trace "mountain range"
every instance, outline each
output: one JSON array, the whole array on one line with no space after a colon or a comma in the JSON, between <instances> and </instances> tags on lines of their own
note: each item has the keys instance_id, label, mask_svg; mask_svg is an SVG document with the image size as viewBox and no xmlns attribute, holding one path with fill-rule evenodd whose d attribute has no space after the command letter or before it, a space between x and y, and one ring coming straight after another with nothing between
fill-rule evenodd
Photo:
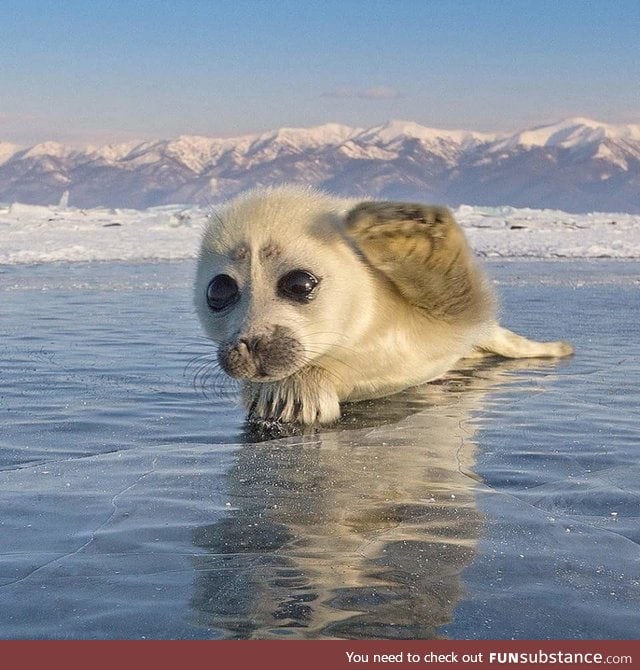
<instances>
[{"instance_id":1,"label":"mountain range","mask_svg":"<svg viewBox=\"0 0 640 670\"><path fill-rule=\"evenodd\" d=\"M311 128L284 128L268 133L230 138L182 136L175 139L75 148L49 141L28 148L0 142L0 201L36 204L63 204L84 208L99 206L141 208L175 203L209 205L256 186L290 182L314 185L340 195L435 202L456 206L460 204L563 209L570 212L613 211L640 213L640 125L611 125L584 118L572 118L556 123L509 134L491 134L460 130L438 130L407 121L394 121L367 129L331 123Z\"/></svg>"}]
</instances>

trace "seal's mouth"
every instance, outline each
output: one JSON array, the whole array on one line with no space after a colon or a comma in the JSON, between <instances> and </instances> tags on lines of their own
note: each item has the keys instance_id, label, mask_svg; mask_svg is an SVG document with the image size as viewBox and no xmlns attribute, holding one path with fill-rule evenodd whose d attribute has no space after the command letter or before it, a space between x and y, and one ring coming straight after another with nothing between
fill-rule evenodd
<instances>
[{"instance_id":1,"label":"seal's mouth","mask_svg":"<svg viewBox=\"0 0 640 670\"><path fill-rule=\"evenodd\" d=\"M281 326L276 326L271 333L264 335L237 337L221 344L218 353L218 360L223 371L234 378L263 382L275 381L285 378L296 371L302 366L304 359L304 348L298 339L294 337L291 329Z\"/></svg>"}]
</instances>

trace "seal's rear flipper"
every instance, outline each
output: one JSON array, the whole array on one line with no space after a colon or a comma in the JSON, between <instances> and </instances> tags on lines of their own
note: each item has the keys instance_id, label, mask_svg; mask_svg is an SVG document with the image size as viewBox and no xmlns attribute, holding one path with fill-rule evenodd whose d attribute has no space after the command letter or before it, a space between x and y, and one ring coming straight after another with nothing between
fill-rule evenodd
<instances>
[{"instance_id":1,"label":"seal's rear flipper","mask_svg":"<svg viewBox=\"0 0 640 670\"><path fill-rule=\"evenodd\" d=\"M493 354L508 358L530 358L553 357L564 357L570 355L574 352L573 346L564 341L544 342L538 342L530 340L496 324L491 331L476 347L480 355Z\"/></svg>"}]
</instances>

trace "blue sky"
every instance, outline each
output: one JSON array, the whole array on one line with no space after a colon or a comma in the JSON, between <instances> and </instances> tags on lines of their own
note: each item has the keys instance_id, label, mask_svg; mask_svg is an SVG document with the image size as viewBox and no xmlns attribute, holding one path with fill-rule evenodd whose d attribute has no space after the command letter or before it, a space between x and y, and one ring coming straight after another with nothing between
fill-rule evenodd
<instances>
[{"instance_id":1,"label":"blue sky","mask_svg":"<svg viewBox=\"0 0 640 670\"><path fill-rule=\"evenodd\" d=\"M474 0L317 1L85 0L6 0L0 4L0 83L0 140L24 144L48 139L79 143L197 134L229 136L287 126L309 126L331 121L367 127L391 119L407 119L435 127L487 130L513 130L573 116L587 116L611 123L640 123L640 0Z\"/></svg>"}]
</instances>

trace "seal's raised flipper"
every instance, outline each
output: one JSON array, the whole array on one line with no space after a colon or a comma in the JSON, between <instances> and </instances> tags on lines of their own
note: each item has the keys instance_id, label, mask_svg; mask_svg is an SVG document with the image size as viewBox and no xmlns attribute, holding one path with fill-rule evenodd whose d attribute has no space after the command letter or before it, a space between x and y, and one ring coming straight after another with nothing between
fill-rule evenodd
<instances>
[{"instance_id":1,"label":"seal's raised flipper","mask_svg":"<svg viewBox=\"0 0 640 670\"><path fill-rule=\"evenodd\" d=\"M493 354L512 359L525 358L535 358L564 357L572 354L574 350L570 344L564 341L540 342L530 340L496 324L495 324L489 334L476 346L480 355Z\"/></svg>"},{"instance_id":2,"label":"seal's raised flipper","mask_svg":"<svg viewBox=\"0 0 640 670\"><path fill-rule=\"evenodd\" d=\"M493 318L495 303L492 292L484 275L476 264L461 229L447 208L400 202L364 202L355 206L346 216L345 225L346 233L357 245L370 265L385 275L395 286L406 300L435 318L452 322L480 323Z\"/></svg>"}]
</instances>

